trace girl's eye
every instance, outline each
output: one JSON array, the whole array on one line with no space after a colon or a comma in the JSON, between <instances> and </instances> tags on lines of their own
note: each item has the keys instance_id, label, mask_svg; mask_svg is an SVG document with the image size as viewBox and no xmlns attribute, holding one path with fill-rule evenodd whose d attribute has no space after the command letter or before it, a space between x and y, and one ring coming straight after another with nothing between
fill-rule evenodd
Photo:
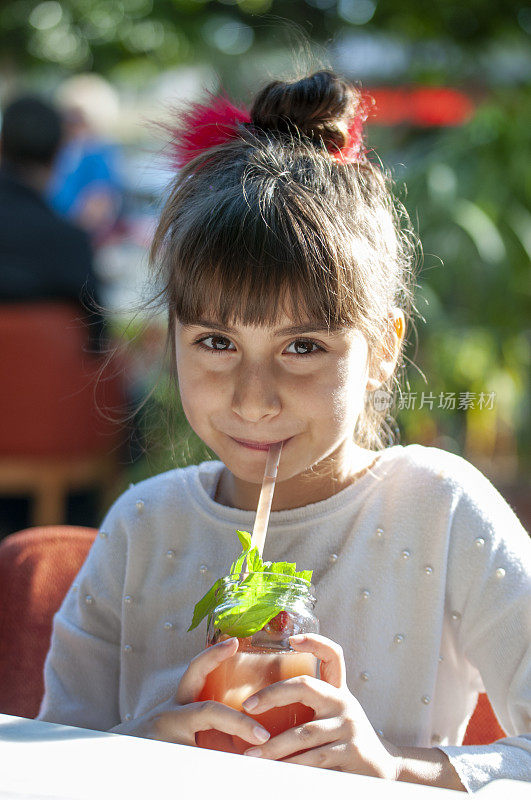
<instances>
[{"instance_id":1,"label":"girl's eye","mask_svg":"<svg viewBox=\"0 0 531 800\"><path fill-rule=\"evenodd\" d=\"M203 348L201 349L207 350L213 353L222 353L229 350L230 340L225 337L218 335L208 335L197 340L193 343ZM212 341L212 346L204 343L210 340Z\"/></svg>"},{"instance_id":2,"label":"girl's eye","mask_svg":"<svg viewBox=\"0 0 531 800\"><path fill-rule=\"evenodd\" d=\"M295 347L295 353L289 353L294 354L301 356L310 356L315 354L320 351L323 351L323 348L315 342L311 340L301 339L296 340L288 345L288 348Z\"/></svg>"}]
</instances>

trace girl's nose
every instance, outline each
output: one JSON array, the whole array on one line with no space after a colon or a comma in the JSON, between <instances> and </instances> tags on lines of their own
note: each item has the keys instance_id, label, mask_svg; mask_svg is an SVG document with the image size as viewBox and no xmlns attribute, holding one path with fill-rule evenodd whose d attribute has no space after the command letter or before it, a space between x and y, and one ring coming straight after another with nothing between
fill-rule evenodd
<instances>
[{"instance_id":1,"label":"girl's nose","mask_svg":"<svg viewBox=\"0 0 531 800\"><path fill-rule=\"evenodd\" d=\"M237 373L233 391L232 410L244 419L250 422L257 422L271 416L275 416L280 411L281 405L274 379L270 371L262 365L243 365Z\"/></svg>"}]
</instances>

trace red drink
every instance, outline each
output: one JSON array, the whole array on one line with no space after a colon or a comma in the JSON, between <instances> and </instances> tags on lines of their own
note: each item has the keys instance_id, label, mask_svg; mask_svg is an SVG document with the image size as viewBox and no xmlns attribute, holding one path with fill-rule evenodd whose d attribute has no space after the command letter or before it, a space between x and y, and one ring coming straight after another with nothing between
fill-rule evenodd
<instances>
[{"instance_id":1,"label":"red drink","mask_svg":"<svg viewBox=\"0 0 531 800\"><path fill-rule=\"evenodd\" d=\"M209 616L207 645L211 645L224 638L237 637L239 644L238 651L208 675L197 701L214 700L246 714L241 705L248 697L271 684L304 675L318 677L318 660L310 653L297 652L290 648L289 637L294 634L319 632L319 622L313 611L315 600L309 580L292 575L264 571L256 573L251 572L225 578L215 594L215 604ZM314 710L296 702L285 706L273 708L261 714L247 714L265 728L273 737L292 727L311 721L314 717ZM196 743L201 747L242 754L253 744L218 730L196 732Z\"/></svg>"},{"instance_id":2,"label":"red drink","mask_svg":"<svg viewBox=\"0 0 531 800\"><path fill-rule=\"evenodd\" d=\"M317 676L317 660L312 654L253 646L248 638L239 640L239 650L234 656L219 665L207 678L203 690L197 700L214 700L225 704L239 711L243 711L242 704L250 695L273 683L302 675ZM289 705L271 709L262 714L248 715L260 723L273 737L296 725L311 721L314 716L314 710L297 702ZM253 744L236 737L216 730L197 732L196 743L201 747L241 754Z\"/></svg>"}]
</instances>

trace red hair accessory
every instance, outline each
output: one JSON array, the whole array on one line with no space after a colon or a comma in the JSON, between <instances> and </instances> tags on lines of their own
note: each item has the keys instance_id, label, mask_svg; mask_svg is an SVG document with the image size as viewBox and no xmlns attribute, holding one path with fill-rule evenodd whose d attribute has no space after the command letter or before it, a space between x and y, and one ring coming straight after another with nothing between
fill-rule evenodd
<instances>
[{"instance_id":1,"label":"red hair accessory","mask_svg":"<svg viewBox=\"0 0 531 800\"><path fill-rule=\"evenodd\" d=\"M363 154L362 148L363 142L363 126L369 115L370 106L374 105L373 99L368 95L363 94L360 99L356 114L348 128L348 139L346 144L341 149L335 148L330 151L334 159L341 163L353 163L359 161Z\"/></svg>"},{"instance_id":2,"label":"red hair accessory","mask_svg":"<svg viewBox=\"0 0 531 800\"><path fill-rule=\"evenodd\" d=\"M238 136L238 125L249 125L251 121L249 112L232 104L225 96L212 96L210 104L195 103L182 113L179 127L173 131L174 139L172 143L172 160L176 167L181 168L201 153L213 147L225 143ZM332 145L329 151L335 160L341 163L352 163L360 160L362 154L363 134L363 124L368 116L371 98L363 95L356 114L348 129L348 140L345 146L340 149Z\"/></svg>"},{"instance_id":3,"label":"red hair accessory","mask_svg":"<svg viewBox=\"0 0 531 800\"><path fill-rule=\"evenodd\" d=\"M250 123L250 116L247 110L236 107L224 96L212 97L211 102L207 104L196 103L183 113L178 130L173 132L175 137L172 146L172 154L174 165L180 168L204 151L238 137L238 124Z\"/></svg>"}]
</instances>

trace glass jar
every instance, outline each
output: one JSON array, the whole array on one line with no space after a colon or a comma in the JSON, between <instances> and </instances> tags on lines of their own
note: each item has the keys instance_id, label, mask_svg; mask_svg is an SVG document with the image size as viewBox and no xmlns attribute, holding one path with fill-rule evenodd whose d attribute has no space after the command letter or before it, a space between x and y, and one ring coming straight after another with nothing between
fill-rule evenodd
<instances>
[{"instance_id":1,"label":"glass jar","mask_svg":"<svg viewBox=\"0 0 531 800\"><path fill-rule=\"evenodd\" d=\"M319 623L314 611L315 599L311 585L305 580L275 573L248 573L244 579L225 578L217 594L217 603L209 619L207 635L207 647L235 635L239 642L238 651L208 675L197 701L216 700L244 713L241 703L251 695L271 684L301 675L318 676L318 659L311 654L294 651L289 644L289 636L301 633L318 633ZM292 727L314 719L314 711L299 702L272 709L262 714L250 715L274 736ZM196 733L196 743L202 747L241 754L252 745L237 737L219 731L211 730ZM257 592L252 578L263 574L267 583L267 597L265 603L263 593ZM263 626L260 619L264 606L267 617L276 612ZM248 614L240 613L242 608Z\"/></svg>"}]
</instances>

